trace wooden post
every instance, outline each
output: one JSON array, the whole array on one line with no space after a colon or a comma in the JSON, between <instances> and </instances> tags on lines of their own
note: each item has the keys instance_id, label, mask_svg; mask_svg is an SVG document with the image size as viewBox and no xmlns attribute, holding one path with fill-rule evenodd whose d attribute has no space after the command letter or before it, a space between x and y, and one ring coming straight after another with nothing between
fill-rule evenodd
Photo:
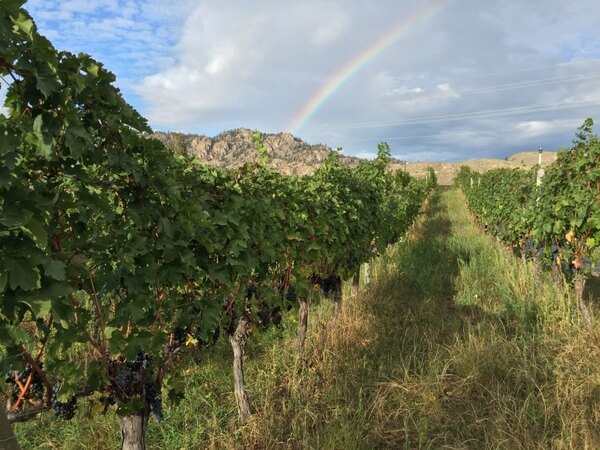
<instances>
[{"instance_id":1,"label":"wooden post","mask_svg":"<svg viewBox=\"0 0 600 450\"><path fill-rule=\"evenodd\" d=\"M139 414L119 417L119 421L121 434L121 450L145 450L145 434L147 422L147 417L143 410L138 413Z\"/></svg>"},{"instance_id":2,"label":"wooden post","mask_svg":"<svg viewBox=\"0 0 600 450\"><path fill-rule=\"evenodd\" d=\"M542 183L542 179L545 173L545 170L541 167L537 169L536 176L536 186L540 186Z\"/></svg>"},{"instance_id":3,"label":"wooden post","mask_svg":"<svg viewBox=\"0 0 600 450\"><path fill-rule=\"evenodd\" d=\"M592 329L592 320L590 312L588 307L583 297L586 281L586 279L584 275L578 271L577 271L574 278L574 288L577 302L583 317L587 329L591 331Z\"/></svg>"},{"instance_id":4,"label":"wooden post","mask_svg":"<svg viewBox=\"0 0 600 450\"><path fill-rule=\"evenodd\" d=\"M539 154L538 165L536 172L536 186L540 187L542 183L542 179L545 173L545 172L541 165L542 159L542 154L543 150L540 146L539 150ZM538 204L540 199L539 195L536 199L536 204Z\"/></svg>"},{"instance_id":5,"label":"wooden post","mask_svg":"<svg viewBox=\"0 0 600 450\"><path fill-rule=\"evenodd\" d=\"M559 288L563 286L563 279L562 270L558 263L555 261L552 262L551 272L552 278L556 287L560 287Z\"/></svg>"},{"instance_id":6,"label":"wooden post","mask_svg":"<svg viewBox=\"0 0 600 450\"><path fill-rule=\"evenodd\" d=\"M371 278L371 267L369 263L367 262L368 263L364 263L364 285L366 286L370 284Z\"/></svg>"},{"instance_id":7,"label":"wooden post","mask_svg":"<svg viewBox=\"0 0 600 450\"><path fill-rule=\"evenodd\" d=\"M234 391L238 408L239 419L241 423L245 423L251 415L251 410L244 378L243 363L244 348L250 333L250 324L246 318L242 316L239 321L235 331L233 335L229 337L233 352Z\"/></svg>"}]
</instances>

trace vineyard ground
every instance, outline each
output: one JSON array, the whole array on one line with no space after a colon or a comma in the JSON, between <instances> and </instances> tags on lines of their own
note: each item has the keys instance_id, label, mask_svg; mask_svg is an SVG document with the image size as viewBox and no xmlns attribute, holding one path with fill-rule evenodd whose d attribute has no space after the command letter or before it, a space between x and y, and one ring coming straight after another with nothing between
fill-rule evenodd
<instances>
[{"instance_id":1,"label":"vineyard ground","mask_svg":"<svg viewBox=\"0 0 600 450\"><path fill-rule=\"evenodd\" d=\"M196 356L198 364L187 372L186 397L178 407L166 405L165 420L160 424L149 422L147 441L151 449L257 448L371 449L375 448L532 449L600 448L600 326L586 333L567 287L557 288L545 272L541 286L534 286L532 265L507 254L496 242L480 231L468 213L461 194L451 189L432 196L422 217L404 242L394 246L373 264L371 282L352 299L346 290L343 315L333 324L331 302L315 299L311 307L310 328L305 361L301 364L294 358L295 316L284 318L285 329L254 333L246 349L246 376L256 413L245 426L238 426L232 389L230 351L225 342ZM62 422L47 415L29 423L18 424L15 431L24 449L110 449L118 447L118 427L113 415L88 418L83 407L74 421Z\"/></svg>"}]
</instances>

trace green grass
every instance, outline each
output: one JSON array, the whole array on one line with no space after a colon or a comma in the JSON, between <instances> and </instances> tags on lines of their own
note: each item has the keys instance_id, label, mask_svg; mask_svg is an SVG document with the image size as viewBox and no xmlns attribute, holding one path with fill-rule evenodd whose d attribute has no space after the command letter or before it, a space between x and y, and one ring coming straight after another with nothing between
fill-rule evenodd
<instances>
[{"instance_id":1,"label":"green grass","mask_svg":"<svg viewBox=\"0 0 600 450\"><path fill-rule=\"evenodd\" d=\"M380 448L407 449L600 449L600 328L585 332L568 289L555 287L549 274L544 273L539 287L533 281L533 266L507 254L491 237L482 234L468 213L461 194L451 189L432 196L425 213L404 242L397 244L372 264L372 282L351 299L347 289L341 318L333 323L331 302L315 300L311 306L305 363L300 364L294 356L296 317L292 314L284 320L285 329L253 334L246 348L246 380L256 413L247 424L239 426L232 390L230 349L224 341L212 350L193 355L197 362L186 372L186 397L178 407L166 405L166 419L160 424L150 421L147 439L149 449L249 448L369 449ZM87 418L84 408L72 422L61 422L48 415L16 427L16 434L25 449L110 449L118 447L118 429L113 415Z\"/></svg>"}]
</instances>

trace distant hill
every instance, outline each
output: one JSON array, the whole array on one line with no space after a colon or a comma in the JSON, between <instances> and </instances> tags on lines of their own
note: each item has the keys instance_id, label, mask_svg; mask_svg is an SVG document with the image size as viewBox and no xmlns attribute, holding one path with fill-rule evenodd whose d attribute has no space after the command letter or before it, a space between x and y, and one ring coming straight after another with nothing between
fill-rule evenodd
<instances>
[{"instance_id":1,"label":"distant hill","mask_svg":"<svg viewBox=\"0 0 600 450\"><path fill-rule=\"evenodd\" d=\"M175 152L190 154L212 165L224 167L237 167L247 163L257 162L258 158L256 147L252 139L252 130L243 128L226 131L212 138L200 135L169 132L155 132L155 136ZM288 133L263 134L263 139L269 158L269 164L275 169L287 174L300 175L311 173L325 160L332 149L322 144L309 144ZM505 159L480 159L451 163L429 162L407 163L394 159L391 165L393 169L407 170L410 174L418 177L424 176L428 167L432 167L436 172L440 184L449 185L462 165L466 165L477 171L482 172L496 168L530 168L538 163L538 151L516 153ZM542 165L548 165L556 159L556 152L543 152ZM340 155L341 162L352 165L358 163L359 158Z\"/></svg>"},{"instance_id":2,"label":"distant hill","mask_svg":"<svg viewBox=\"0 0 600 450\"><path fill-rule=\"evenodd\" d=\"M501 168L518 168L525 169L533 167L537 165L539 155L537 151L523 152L516 153L504 159L476 159L450 163L430 162L408 163L406 169L411 175L419 177L424 176L428 167L432 167L436 172L438 179L438 183L442 185L450 185L458 172L461 166L465 165L478 172L482 173L492 169ZM557 152L544 151L542 155L542 166L547 166L556 160ZM403 165L392 164L393 168L403 169Z\"/></svg>"},{"instance_id":3,"label":"distant hill","mask_svg":"<svg viewBox=\"0 0 600 450\"><path fill-rule=\"evenodd\" d=\"M252 130L241 128L221 133L213 138L205 136L190 134L155 132L155 136L162 141L175 152L185 152L198 158L212 165L226 167L237 167L244 164L259 161L256 146L252 139ZM288 133L263 134L263 141L269 157L269 164L275 169L288 174L301 175L311 173L325 160L332 149L322 144L309 144ZM349 164L356 164L360 159L340 155L343 161Z\"/></svg>"}]
</instances>

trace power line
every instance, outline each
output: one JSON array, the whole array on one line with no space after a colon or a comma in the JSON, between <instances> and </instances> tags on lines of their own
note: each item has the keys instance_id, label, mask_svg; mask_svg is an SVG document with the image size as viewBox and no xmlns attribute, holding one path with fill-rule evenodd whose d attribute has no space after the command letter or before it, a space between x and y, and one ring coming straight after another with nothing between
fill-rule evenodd
<instances>
[{"instance_id":1,"label":"power line","mask_svg":"<svg viewBox=\"0 0 600 450\"><path fill-rule=\"evenodd\" d=\"M479 118L489 118L510 115L516 115L525 113L549 111L564 108L571 108L583 106L591 106L600 105L600 98L588 100L560 102L549 104L542 104L498 109L477 111L444 115L430 116L426 116L409 119L363 123L335 127L335 129L351 129L374 128L398 125L404 125L422 123L429 123L464 119Z\"/></svg>"},{"instance_id":2,"label":"power line","mask_svg":"<svg viewBox=\"0 0 600 450\"><path fill-rule=\"evenodd\" d=\"M550 65L546 65L527 68L513 70L488 73L468 76L461 76L461 79L473 79L487 77L492 77L501 75L505 75L535 71L545 69L561 67L567 67L584 64L595 64L600 63L600 59L590 59L586 60L579 60L560 63Z\"/></svg>"},{"instance_id":3,"label":"power line","mask_svg":"<svg viewBox=\"0 0 600 450\"><path fill-rule=\"evenodd\" d=\"M517 82L503 84L492 86L486 86L478 88L464 89L457 91L462 94L467 94L483 92L490 92L502 90L507 90L524 87L528 87L545 85L563 82L588 80L593 78L591 75L600 74L600 71L594 71L592 72L584 73L572 76L567 76L534 80L529 80Z\"/></svg>"},{"instance_id":4,"label":"power line","mask_svg":"<svg viewBox=\"0 0 600 450\"><path fill-rule=\"evenodd\" d=\"M401 136L383 137L361 138L347 140L346 142L390 141L397 140L413 139L432 138L444 137L463 136L486 134L489 135L495 135L506 132L515 132L515 127L509 128L489 130L465 131L446 133L442 133L423 135ZM575 128L571 125L554 125L553 129L570 129Z\"/></svg>"}]
</instances>

